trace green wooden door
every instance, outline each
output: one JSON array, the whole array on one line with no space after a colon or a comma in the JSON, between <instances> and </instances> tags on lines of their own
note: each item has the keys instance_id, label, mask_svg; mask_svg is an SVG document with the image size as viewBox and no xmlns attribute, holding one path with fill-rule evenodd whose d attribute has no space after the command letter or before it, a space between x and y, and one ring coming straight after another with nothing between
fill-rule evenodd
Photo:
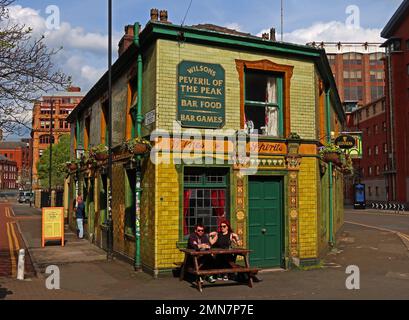
<instances>
[{"instance_id":1,"label":"green wooden door","mask_svg":"<svg viewBox=\"0 0 409 320\"><path fill-rule=\"evenodd\" d=\"M283 209L282 190L282 179L275 177L249 177L249 248L254 251L250 255L250 265L264 268L271 267L280 267L282 264L283 238L283 222L282 213Z\"/></svg>"}]
</instances>

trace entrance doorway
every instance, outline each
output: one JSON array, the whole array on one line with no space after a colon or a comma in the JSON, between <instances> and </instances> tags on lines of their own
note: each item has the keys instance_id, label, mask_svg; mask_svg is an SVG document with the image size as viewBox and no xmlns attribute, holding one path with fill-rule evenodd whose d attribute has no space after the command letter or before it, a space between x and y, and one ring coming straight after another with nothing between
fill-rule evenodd
<instances>
[{"instance_id":1,"label":"entrance doorway","mask_svg":"<svg viewBox=\"0 0 409 320\"><path fill-rule=\"evenodd\" d=\"M283 263L283 237L284 233L283 204L283 181L282 177L261 176L250 176L249 181L249 248L253 251L250 255L250 265L264 268L281 267Z\"/></svg>"}]
</instances>

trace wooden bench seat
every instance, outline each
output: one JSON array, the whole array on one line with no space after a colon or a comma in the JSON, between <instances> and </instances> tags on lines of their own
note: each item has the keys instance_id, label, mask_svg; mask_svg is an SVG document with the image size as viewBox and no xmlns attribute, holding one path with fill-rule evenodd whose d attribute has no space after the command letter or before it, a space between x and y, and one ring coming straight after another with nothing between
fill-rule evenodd
<instances>
[{"instance_id":1,"label":"wooden bench seat","mask_svg":"<svg viewBox=\"0 0 409 320\"><path fill-rule=\"evenodd\" d=\"M192 268L189 268L189 272L195 275L212 275L216 274L235 273L246 273L257 274L259 270L258 268L250 268L240 267L238 268L230 268L220 269L202 270L196 271Z\"/></svg>"}]
</instances>

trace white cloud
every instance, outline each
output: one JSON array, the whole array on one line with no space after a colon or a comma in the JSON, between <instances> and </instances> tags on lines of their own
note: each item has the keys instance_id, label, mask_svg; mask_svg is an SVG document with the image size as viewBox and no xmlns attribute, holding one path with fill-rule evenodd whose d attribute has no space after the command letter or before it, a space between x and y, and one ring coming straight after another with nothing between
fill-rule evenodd
<instances>
[{"instance_id":1,"label":"white cloud","mask_svg":"<svg viewBox=\"0 0 409 320\"><path fill-rule=\"evenodd\" d=\"M325 42L382 42L384 41L380 36L381 29L360 28L353 28L339 21L331 21L329 22L317 22L310 26L305 28L297 29L288 33L284 33L284 41L293 43L304 44L315 41L318 42L324 41ZM263 30L257 35L261 36L262 33L269 32L269 30ZM280 39L279 35L277 35L277 39Z\"/></svg>"},{"instance_id":2,"label":"white cloud","mask_svg":"<svg viewBox=\"0 0 409 320\"><path fill-rule=\"evenodd\" d=\"M242 27L237 23L233 22L234 23L227 23L225 26L226 28L238 31L242 31Z\"/></svg>"},{"instance_id":3,"label":"white cloud","mask_svg":"<svg viewBox=\"0 0 409 320\"><path fill-rule=\"evenodd\" d=\"M57 67L67 74L72 76L73 80L73 84L82 87L82 91L87 91L95 84L106 68L107 60L107 56L108 38L106 34L93 33L87 32L82 27L74 27L70 24L66 22L61 22L59 29L47 29L46 22L46 18L42 17L39 12L31 8L23 7L19 5L9 6L9 22L22 24L33 29L33 36L38 38L44 35L47 46L54 49L63 48L55 58L54 62ZM113 57L115 57L116 45L122 35L116 33L113 37Z\"/></svg>"}]
</instances>

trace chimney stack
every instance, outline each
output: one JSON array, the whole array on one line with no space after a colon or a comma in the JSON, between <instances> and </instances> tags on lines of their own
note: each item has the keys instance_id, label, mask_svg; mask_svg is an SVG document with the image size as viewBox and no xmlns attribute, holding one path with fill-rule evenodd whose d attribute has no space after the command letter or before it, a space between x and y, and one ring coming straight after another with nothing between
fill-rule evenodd
<instances>
[{"instance_id":1,"label":"chimney stack","mask_svg":"<svg viewBox=\"0 0 409 320\"><path fill-rule=\"evenodd\" d=\"M160 22L165 23L171 23L168 20L168 11L166 10L160 10Z\"/></svg>"},{"instance_id":2,"label":"chimney stack","mask_svg":"<svg viewBox=\"0 0 409 320\"><path fill-rule=\"evenodd\" d=\"M269 36L268 33L263 33L262 35L262 39L267 40L269 40Z\"/></svg>"},{"instance_id":3,"label":"chimney stack","mask_svg":"<svg viewBox=\"0 0 409 320\"><path fill-rule=\"evenodd\" d=\"M79 87L71 86L66 90L69 92L81 92L81 88Z\"/></svg>"},{"instance_id":4,"label":"chimney stack","mask_svg":"<svg viewBox=\"0 0 409 320\"><path fill-rule=\"evenodd\" d=\"M158 9L154 8L153 7L150 11L150 20L153 21L158 21L159 13Z\"/></svg>"},{"instance_id":5,"label":"chimney stack","mask_svg":"<svg viewBox=\"0 0 409 320\"><path fill-rule=\"evenodd\" d=\"M118 56L121 56L133 42L134 34L134 26L132 25L129 25L125 26L125 33L121 40L120 41L118 47Z\"/></svg>"},{"instance_id":6,"label":"chimney stack","mask_svg":"<svg viewBox=\"0 0 409 320\"><path fill-rule=\"evenodd\" d=\"M276 32L275 28L271 28L270 31L270 40L275 42L276 40Z\"/></svg>"}]
</instances>

